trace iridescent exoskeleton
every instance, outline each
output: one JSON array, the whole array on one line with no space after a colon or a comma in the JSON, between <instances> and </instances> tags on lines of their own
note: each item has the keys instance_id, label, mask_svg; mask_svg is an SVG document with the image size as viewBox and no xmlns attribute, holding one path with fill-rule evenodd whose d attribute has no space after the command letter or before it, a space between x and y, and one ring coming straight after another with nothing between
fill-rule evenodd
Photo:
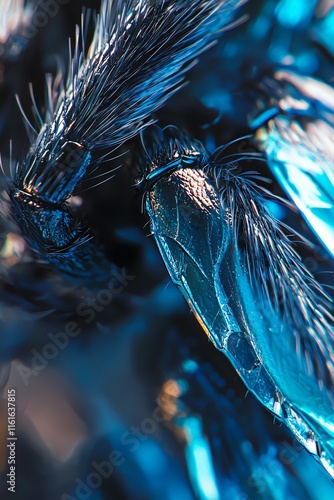
<instances>
[{"instance_id":1,"label":"iridescent exoskeleton","mask_svg":"<svg viewBox=\"0 0 334 500\"><path fill-rule=\"evenodd\" d=\"M260 97L257 102L259 109L250 121L251 127L256 130L256 140L260 148L265 152L269 166L283 188L298 208L312 229L329 253L334 257L334 151L333 147L334 131L334 93L333 88L321 81L292 71L282 70L276 72L272 78L268 76L258 83ZM268 110L272 111L268 118Z\"/></svg>"},{"instance_id":2,"label":"iridescent exoskeleton","mask_svg":"<svg viewBox=\"0 0 334 500\"><path fill-rule=\"evenodd\" d=\"M28 124L32 131L31 148L24 161L17 166L8 190L11 214L34 250L44 259L71 278L83 282L106 281L113 267L91 236L87 227L76 219L68 204L69 197L83 188L83 184L95 178L93 174L106 157L101 151L107 149L108 159L114 154L116 148L135 135L149 123L150 115L182 86L185 72L194 63L194 59L205 50L218 38L221 31L231 19L239 0L203 1L197 0L190 5L179 0L146 2L141 0L109 1L104 0L88 54L79 50L78 35L74 56L70 58L70 66L66 81L54 88L50 86L47 118L44 122L40 115L39 110L35 107L39 130ZM81 33L81 45L85 48L84 33Z\"/></svg>"},{"instance_id":3,"label":"iridescent exoskeleton","mask_svg":"<svg viewBox=\"0 0 334 500\"><path fill-rule=\"evenodd\" d=\"M66 417L49 382L33 426L37 433L50 426L37 443L49 438L72 454L75 444L70 440L77 429L82 439L77 455L64 462L65 484L56 484L62 476L56 459L50 482L37 460L35 471L19 466L20 484L32 488L23 498L79 498L95 482L97 497L138 500L189 500L313 498L322 500L334 487L310 457L307 466L300 465L306 455L295 440L292 457L285 448L289 437L284 426L273 426L269 410L280 419L333 476L333 327L331 299L308 272L287 235L291 231L273 215L288 223L298 217L272 203L277 199L264 189L261 178L246 161L239 170L234 160L264 159L323 243L330 249L332 203L331 180L331 87L305 75L315 76L308 29L317 1L252 0L244 7L250 22L238 23L238 0L102 0L101 14L93 24L93 40L84 35L90 15L83 13L81 33L78 28L67 79L49 81L45 110L37 83L44 76L55 53L63 60L67 39L63 25L78 9L79 2L41 1L0 3L39 7L29 19L31 25L68 5L55 23L58 27L58 38L49 25L40 39L30 39L32 72L40 62L40 71L35 73L35 97L30 86L35 124L28 124L31 148L6 178L3 210L16 220L1 251L0 302L1 364L16 360L0 373L0 388L15 372L28 386L36 381L43 387L43 378L50 370L65 379L74 403ZM216 348L206 341L174 286L167 286L169 278L152 238L145 238L145 218L137 211L132 168L139 158L138 188L142 191L158 246L171 276ZM254 143L234 141L240 155L228 155L224 146L212 154L216 146L251 132ZM67 435L51 426L59 408L62 424L79 416ZM115 447L127 464L112 468L104 462ZM186 127L199 141L174 127L146 129L152 121ZM132 436L132 424L145 427L145 435ZM145 151L135 151L137 134L141 133ZM99 488L96 468L109 473ZM228 357L245 382L244 386L221 352ZM245 385L265 407L250 395L245 399ZM21 110L30 108L23 95ZM306 177L313 192L303 189ZM75 324L75 340L67 335ZM7 122L0 109L1 129ZM163 403L153 411L156 396ZM151 419L162 411L164 421ZM121 450L123 432L129 438ZM321 488L321 480L330 485L328 490ZM275 181L268 189L278 192ZM324 15L324 1L317 2ZM41 489L41 475L48 484ZM15 123L14 140L20 135ZM21 402L27 390L19 390ZM308 193L316 195L308 204Z\"/></svg>"},{"instance_id":4,"label":"iridescent exoskeleton","mask_svg":"<svg viewBox=\"0 0 334 500\"><path fill-rule=\"evenodd\" d=\"M331 300L304 266L280 222L271 214L265 203L274 197L258 184L256 174L247 172L239 173L224 160L224 150L219 149L210 157L203 146L172 126L162 131L156 128L145 133L143 138L144 150L139 165L139 187L153 179L145 195L147 212L150 218L152 231L171 278L184 296L212 342L230 359L247 386L270 411L285 423L307 450L316 456L329 473L334 476L334 454L332 446L334 431L333 409L334 357L333 344L334 336Z\"/></svg>"}]
</instances>

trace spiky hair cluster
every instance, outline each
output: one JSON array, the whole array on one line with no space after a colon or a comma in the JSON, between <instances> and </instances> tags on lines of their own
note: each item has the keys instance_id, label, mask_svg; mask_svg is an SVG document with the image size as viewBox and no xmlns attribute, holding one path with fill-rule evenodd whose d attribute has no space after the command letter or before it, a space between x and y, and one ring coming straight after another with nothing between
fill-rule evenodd
<instances>
[{"instance_id":1,"label":"spiky hair cluster","mask_svg":"<svg viewBox=\"0 0 334 500\"><path fill-rule=\"evenodd\" d=\"M99 21L88 57L79 72L74 70L69 82L73 110L71 132L96 147L109 147L124 141L142 127L142 121L146 118L182 85L187 66L215 40L220 32L231 19L239 0L196 0L188 3L183 0L116 0L103 3Z\"/></svg>"},{"instance_id":2,"label":"spiky hair cluster","mask_svg":"<svg viewBox=\"0 0 334 500\"><path fill-rule=\"evenodd\" d=\"M33 184L35 192L41 192L45 183L52 174L52 166L60 161L64 146L68 143L81 146L89 151L104 149L111 150L138 133L148 122L147 118L169 98L183 84L185 71L194 63L196 57L211 45L218 37L221 31L231 19L239 0L196 0L192 2L181 0L103 0L93 39L87 57L77 44L71 61L66 85L56 95L50 91L48 124L40 121L41 128L23 165L19 165L16 177L21 189ZM79 169L73 160L72 168ZM78 31L77 40L81 37Z\"/></svg>"},{"instance_id":3,"label":"spiky hair cluster","mask_svg":"<svg viewBox=\"0 0 334 500\"><path fill-rule=\"evenodd\" d=\"M69 275L92 277L96 268L101 267L100 252L94 250L94 245L87 235L87 230L75 221L67 205L68 198L86 181L90 179L97 166L106 156L111 156L116 148L148 125L151 113L163 104L183 83L185 71L194 63L196 57L213 43L230 20L240 0L197 0L190 2L179 0L103 0L91 45L86 56L84 38L81 33L82 48L79 49L80 33L78 29L74 55L70 57L70 67L66 84L60 81L57 86L49 86L48 118L44 121L35 107L35 114L39 121L40 129L38 133L30 124L32 145L24 162L18 165L9 188L12 215L33 247L41 256ZM108 265L102 265L103 275L108 275ZM98 259L91 257L95 254L99 255Z\"/></svg>"},{"instance_id":4,"label":"spiky hair cluster","mask_svg":"<svg viewBox=\"0 0 334 500\"><path fill-rule=\"evenodd\" d=\"M305 361L309 369L314 371L321 387L334 389L334 319L331 313L333 308L331 299L305 266L287 234L297 235L292 229L287 227L270 213L266 200L273 200L274 196L258 184L256 174L249 172L235 174L233 168L222 168L218 164L210 171L220 191L223 204L227 207L231 218L230 222L235 241L241 243L251 285L259 303L267 309L271 308L274 315L282 318L282 328L292 329L296 342L296 349Z\"/></svg>"}]
</instances>

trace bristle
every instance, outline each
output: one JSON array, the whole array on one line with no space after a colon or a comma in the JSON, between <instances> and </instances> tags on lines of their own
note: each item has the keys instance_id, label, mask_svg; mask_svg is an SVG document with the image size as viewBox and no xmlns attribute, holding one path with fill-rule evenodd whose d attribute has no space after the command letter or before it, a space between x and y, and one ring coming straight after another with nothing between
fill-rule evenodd
<instances>
[{"instance_id":1,"label":"bristle","mask_svg":"<svg viewBox=\"0 0 334 500\"><path fill-rule=\"evenodd\" d=\"M196 1L189 4L179 0L145 2L135 0L113 2L111 8L106 1L101 10L99 21L89 55L80 72L83 77L71 94L78 107L74 112L71 127L72 133L83 133L84 139L96 147L108 147L137 133L143 126L142 121L165 101L182 84L184 67L206 49L229 20L238 2L234 1Z\"/></svg>"},{"instance_id":2,"label":"bristle","mask_svg":"<svg viewBox=\"0 0 334 500\"><path fill-rule=\"evenodd\" d=\"M159 136L160 147L155 146L157 133L153 131L151 144L146 140L141 162L146 162L146 173L142 183L146 188L145 202L155 240L172 280L183 295L209 338L219 350L227 355L247 386L265 406L287 425L297 439L323 464L324 456L333 467L328 426L333 411L334 365L334 330L333 305L331 300L304 265L291 240L297 234L273 217L266 204L276 199L261 185L262 177L254 172L242 172L234 165L227 165L221 149L206 159L205 164L198 162L182 163L183 151L179 144L186 144L189 151L192 143L202 157L206 156L205 149L183 132L179 132L180 139L174 141L166 134ZM170 150L179 160L178 168L169 169ZM309 435L315 436L310 446Z\"/></svg>"},{"instance_id":3,"label":"bristle","mask_svg":"<svg viewBox=\"0 0 334 500\"><path fill-rule=\"evenodd\" d=\"M78 191L107 155L150 123L150 114L158 108L182 85L185 72L199 55L218 38L221 30L231 19L238 0L199 0L189 3L179 0L116 0L112 2L103 0L93 39L87 55L83 52L85 35L77 26L73 56L70 48L70 61L66 84L62 87L60 78L54 80L48 75L45 119L38 134L26 118L27 124L34 134L31 138L32 146L23 164L18 166L9 190L12 208L12 215L33 247L40 255L67 272L71 260L73 268L85 279L87 275L84 269L88 262L90 270L94 264L105 272L110 264L101 260L101 255L91 261L93 243L85 241L82 226L78 225L69 211L66 202L69 196ZM34 113L40 123L40 116L32 94ZM85 245L76 245L80 238ZM68 254L68 248L72 249L71 259ZM82 17L82 27L87 24ZM83 250L87 245L87 256ZM94 165L91 159L94 151Z\"/></svg>"},{"instance_id":4,"label":"bristle","mask_svg":"<svg viewBox=\"0 0 334 500\"><path fill-rule=\"evenodd\" d=\"M308 357L319 382L323 380L330 390L334 387L334 320L332 314L333 306L329 297L305 267L287 235L287 229L268 211L265 200L273 197L257 185L255 180L245 175L234 174L233 169L215 168L215 180L220 189L224 205L228 206L232 217L232 226L235 231L235 239L242 239L245 258L252 287L263 307L270 306L276 315L282 315L282 328L292 329L296 340L296 349L300 347L306 363ZM289 232L294 235L293 229L289 228Z\"/></svg>"}]
</instances>

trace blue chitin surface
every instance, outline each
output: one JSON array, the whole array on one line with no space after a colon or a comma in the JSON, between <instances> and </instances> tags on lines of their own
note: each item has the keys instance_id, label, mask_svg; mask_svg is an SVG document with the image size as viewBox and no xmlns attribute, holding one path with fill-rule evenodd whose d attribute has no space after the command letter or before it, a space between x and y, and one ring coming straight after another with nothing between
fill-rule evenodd
<instances>
[{"instance_id":1,"label":"blue chitin surface","mask_svg":"<svg viewBox=\"0 0 334 500\"><path fill-rule=\"evenodd\" d=\"M3 170L0 179L1 212L0 227L0 428L7 432L8 390L16 388L17 450L15 469L17 498L28 500L332 500L334 496L334 357L333 281L334 261L334 7L329 0L142 0L12 1L0 0L0 147ZM0 498L7 498L9 466L6 449L0 452ZM101 3L97 17L86 10Z\"/></svg>"}]
</instances>

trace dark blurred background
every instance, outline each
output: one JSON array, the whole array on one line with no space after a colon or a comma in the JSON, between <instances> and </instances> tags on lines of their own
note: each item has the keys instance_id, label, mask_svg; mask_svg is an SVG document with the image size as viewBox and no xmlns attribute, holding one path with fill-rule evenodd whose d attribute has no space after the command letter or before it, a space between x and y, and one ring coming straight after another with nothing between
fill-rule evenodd
<instances>
[{"instance_id":1,"label":"dark blurred background","mask_svg":"<svg viewBox=\"0 0 334 500\"><path fill-rule=\"evenodd\" d=\"M7 483L7 389L16 389L16 498L23 500L89 499L138 500L301 499L324 500L334 498L334 486L322 469L248 392L225 357L211 345L182 297L171 282L154 242L134 186L135 180L134 166L138 139L123 147L129 152L113 179L97 188L78 195L74 201L79 216L87 219L109 258L123 268L119 291L110 294L107 288L80 288L68 282L30 252L14 224L8 220L5 201L0 226L0 353L3 394L0 409L0 471L0 499L11 498ZM328 83L333 82L334 25L334 10L332 2L251 0L238 12L249 19L224 34L221 41L201 58L199 64L189 73L189 83L155 117L161 125L173 124L184 127L210 149L249 133L248 117L257 102L255 82L278 66L294 67L303 74L321 78ZM57 75L59 67L65 71L68 61L68 39L73 38L83 7L99 10L99 2L73 0L59 2L50 15L47 11L48 1L31 2L36 12L21 14L26 3L0 1L0 18L9 17L9 6L15 4L27 26L34 27L40 11L46 13L47 23L27 38L23 26L18 24L12 33L0 32L0 147L5 172L24 156L29 144L24 122L15 98L16 93L28 118L33 120L29 83L33 86L37 106L42 110L46 91L45 74ZM277 206L277 215L313 241L314 250L302 251L305 264L315 273L332 270L329 258L299 215ZM266 166L249 162L245 168L259 170L272 180L271 191L284 195ZM241 151L254 151L254 143L245 140ZM116 160L105 168L117 166L121 160ZM1 191L5 191L6 179L3 175ZM324 274L321 279L330 283L331 278ZM16 24L7 20L7 27Z\"/></svg>"}]
</instances>

